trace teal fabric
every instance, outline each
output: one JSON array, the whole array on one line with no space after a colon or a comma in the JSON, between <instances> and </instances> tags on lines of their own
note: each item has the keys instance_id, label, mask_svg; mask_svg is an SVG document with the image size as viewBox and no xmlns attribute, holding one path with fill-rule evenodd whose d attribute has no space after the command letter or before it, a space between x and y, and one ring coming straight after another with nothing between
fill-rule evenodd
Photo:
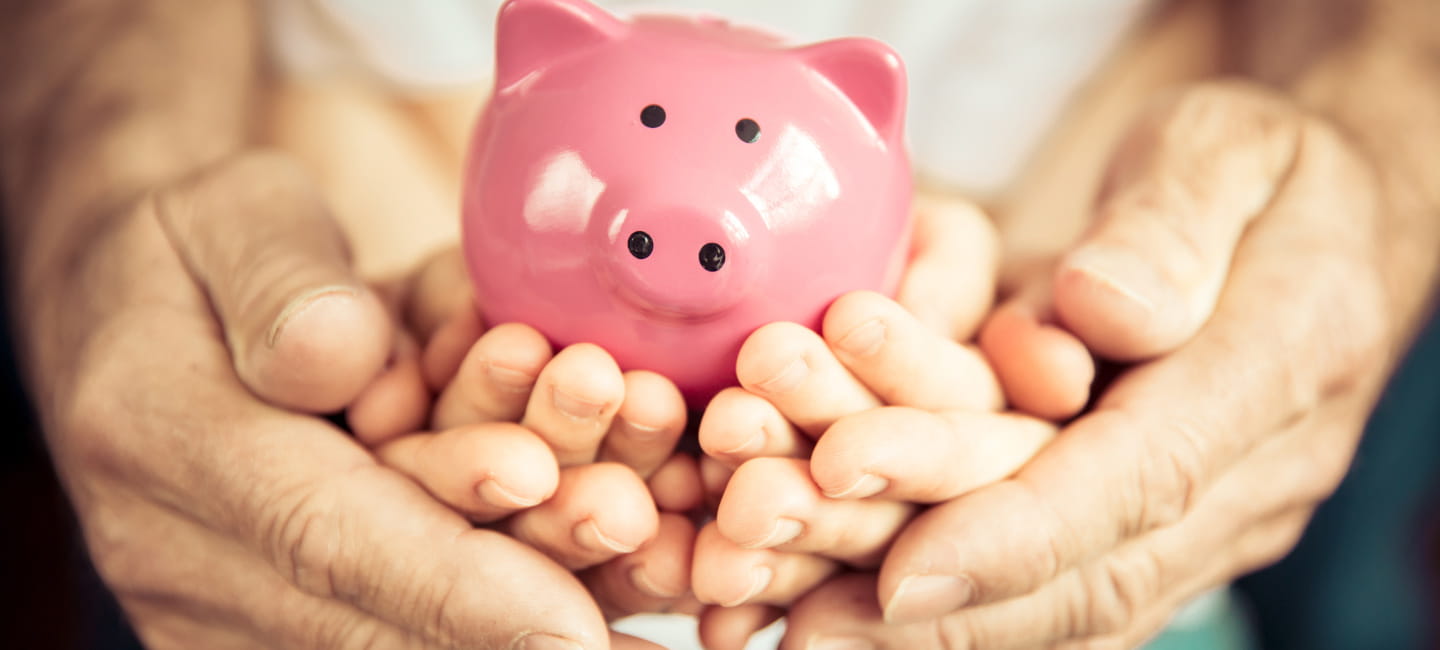
<instances>
[{"instance_id":1,"label":"teal fabric","mask_svg":"<svg viewBox=\"0 0 1440 650\"><path fill-rule=\"evenodd\" d=\"M1258 647L1253 628L1237 595L1230 588L1220 592L1202 597L1202 602L1193 603L1178 614L1175 621L1160 635L1146 644L1145 650L1253 650Z\"/></svg>"}]
</instances>

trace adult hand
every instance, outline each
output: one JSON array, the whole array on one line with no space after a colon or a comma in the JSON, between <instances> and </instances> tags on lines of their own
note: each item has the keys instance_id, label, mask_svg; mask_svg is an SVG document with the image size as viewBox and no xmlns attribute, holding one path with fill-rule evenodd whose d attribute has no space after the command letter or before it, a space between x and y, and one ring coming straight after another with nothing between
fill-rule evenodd
<instances>
[{"instance_id":1,"label":"adult hand","mask_svg":"<svg viewBox=\"0 0 1440 650\"><path fill-rule=\"evenodd\" d=\"M1268 92L1240 85L1214 84L1193 87L1136 125L1113 164L1094 230L1061 264L1054 279L1054 312L1093 350L1117 359L1161 358L1131 368L1103 393L1092 411L1072 424L1014 478L963 496L921 514L898 538L877 576L848 577L814 591L793 610L786 647L812 647L820 639L857 639L855 647L1030 647L1082 642L1088 646L1133 646L1161 628L1178 606L1196 594L1277 559L1292 547L1317 503L1332 492L1345 473L1369 410L1422 305L1436 262L1385 253L1406 237L1433 241L1435 225L1413 219L1415 209L1377 181L1377 171L1336 129Z\"/></svg>"},{"instance_id":2,"label":"adult hand","mask_svg":"<svg viewBox=\"0 0 1440 650\"><path fill-rule=\"evenodd\" d=\"M65 273L51 276L47 291L28 291L21 324L31 379L54 459L78 513L95 564L150 647L609 647L604 621L594 602L571 574L527 546L495 531L476 529L402 476L381 466L354 440L322 419L268 406L245 387L274 400L298 386L304 399L291 405L321 410L347 402L379 371L392 346L383 310L349 272L341 237L297 168L272 154L236 157L131 206L88 235Z\"/></svg>"}]
</instances>

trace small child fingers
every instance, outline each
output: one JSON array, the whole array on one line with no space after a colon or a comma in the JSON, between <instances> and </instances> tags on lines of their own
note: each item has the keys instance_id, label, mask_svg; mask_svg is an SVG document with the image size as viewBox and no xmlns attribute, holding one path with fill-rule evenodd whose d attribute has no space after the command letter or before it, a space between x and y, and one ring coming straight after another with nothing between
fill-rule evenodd
<instances>
[{"instance_id":1,"label":"small child fingers","mask_svg":"<svg viewBox=\"0 0 1440 650\"><path fill-rule=\"evenodd\" d=\"M967 201L923 195L916 197L912 258L897 292L897 300L931 331L951 340L969 340L991 306L999 268L1000 244L997 232L986 214L976 205Z\"/></svg>"},{"instance_id":2,"label":"small child fingers","mask_svg":"<svg viewBox=\"0 0 1440 650\"><path fill-rule=\"evenodd\" d=\"M397 336L392 358L389 364L374 381L361 392L347 410L346 416L349 427L357 439L368 446L375 446L403 434L417 431L423 427L429 406L430 394L424 383L420 364L418 347L408 335L402 333Z\"/></svg>"},{"instance_id":3,"label":"small child fingers","mask_svg":"<svg viewBox=\"0 0 1440 650\"><path fill-rule=\"evenodd\" d=\"M987 361L976 351L932 331L897 303L877 293L857 290L836 300L826 313L823 324L824 338L836 355L854 375L887 404L935 410L950 409L997 410L1004 404L999 384Z\"/></svg>"},{"instance_id":4,"label":"small child fingers","mask_svg":"<svg viewBox=\"0 0 1440 650\"><path fill-rule=\"evenodd\" d=\"M760 458L749 461L736 470L725 491L716 514L718 529L727 538L744 548L815 553L862 568L876 566L890 543L915 513L916 507L909 503L878 499L836 500L825 497L811 479L808 460Z\"/></svg>"},{"instance_id":5,"label":"small child fingers","mask_svg":"<svg viewBox=\"0 0 1440 650\"><path fill-rule=\"evenodd\" d=\"M658 508L663 512L682 513L699 509L706 501L698 460L687 452L677 452L646 480Z\"/></svg>"},{"instance_id":6,"label":"small child fingers","mask_svg":"<svg viewBox=\"0 0 1440 650\"><path fill-rule=\"evenodd\" d=\"M536 506L556 493L560 471L549 447L534 434L512 423L487 423L435 433L420 433L403 436L379 447L375 452L381 461L417 481L436 498L478 522L487 522L502 518L518 510Z\"/></svg>"},{"instance_id":7,"label":"small child fingers","mask_svg":"<svg viewBox=\"0 0 1440 650\"><path fill-rule=\"evenodd\" d=\"M698 460L702 487L704 495L704 505L712 510L718 507L724 492L733 473L734 469L707 455L702 455Z\"/></svg>"},{"instance_id":8,"label":"small child fingers","mask_svg":"<svg viewBox=\"0 0 1440 650\"><path fill-rule=\"evenodd\" d=\"M657 535L633 553L618 557L583 572L580 577L605 611L607 618L617 618L643 612L666 612L690 591L691 560L694 552L696 533L694 525L685 516L663 513L659 517Z\"/></svg>"},{"instance_id":9,"label":"small child fingers","mask_svg":"<svg viewBox=\"0 0 1440 650\"><path fill-rule=\"evenodd\" d=\"M703 647L715 650L745 650L752 636L777 621L785 612L781 608L765 605L741 605L734 607L709 606L702 611L699 618L699 633Z\"/></svg>"},{"instance_id":10,"label":"small child fingers","mask_svg":"<svg viewBox=\"0 0 1440 650\"><path fill-rule=\"evenodd\" d=\"M1017 409L1049 420L1062 420L1077 414L1087 402L1095 375L1095 363L1089 351L1081 341L1066 330L1041 319L1033 292L999 307L985 324L980 337L980 345L991 361L1009 399Z\"/></svg>"},{"instance_id":11,"label":"small child fingers","mask_svg":"<svg viewBox=\"0 0 1440 650\"><path fill-rule=\"evenodd\" d=\"M558 489L552 498L538 506L518 513L508 521L508 531L516 538L533 546L567 568L576 570L596 565L618 556L634 552L656 535L658 528L658 513L646 486L630 468L614 463L598 463L561 469Z\"/></svg>"},{"instance_id":12,"label":"small child fingers","mask_svg":"<svg viewBox=\"0 0 1440 650\"><path fill-rule=\"evenodd\" d=\"M425 340L421 358L423 374L428 388L438 393L451 383L468 353L485 331L479 313L471 306L460 310L436 327Z\"/></svg>"},{"instance_id":13,"label":"small child fingers","mask_svg":"<svg viewBox=\"0 0 1440 650\"><path fill-rule=\"evenodd\" d=\"M702 528L696 540L691 580L695 594L702 603L731 607L748 604L789 605L838 570L837 562L813 554L783 552L771 549L753 549L741 547L723 535L714 521Z\"/></svg>"},{"instance_id":14,"label":"small child fingers","mask_svg":"<svg viewBox=\"0 0 1440 650\"><path fill-rule=\"evenodd\" d=\"M485 333L469 351L454 378L438 398L432 417L432 426L437 429L494 421L517 421L522 414L536 380L551 359L550 345L539 332L528 326L510 323L500 325Z\"/></svg>"},{"instance_id":15,"label":"small child fingers","mask_svg":"<svg viewBox=\"0 0 1440 650\"><path fill-rule=\"evenodd\" d=\"M743 344L737 360L737 377L744 388L771 401L786 418L811 437L817 437L836 420L845 415L880 406L880 401L839 362L817 333L799 324L778 322L768 324L755 331Z\"/></svg>"},{"instance_id":16,"label":"small child fingers","mask_svg":"<svg viewBox=\"0 0 1440 650\"><path fill-rule=\"evenodd\" d=\"M931 412L903 407L888 407L850 416L836 423L817 444L810 461L810 473L822 493L833 499L866 499L872 497L927 503L946 501L1014 474L1056 435L1054 424L1021 415L964 411Z\"/></svg>"},{"instance_id":17,"label":"small child fingers","mask_svg":"<svg viewBox=\"0 0 1440 650\"><path fill-rule=\"evenodd\" d=\"M542 370L529 397L521 423L549 442L562 467L594 461L601 443L625 397L625 380L618 366L611 356L595 344L581 343L562 349Z\"/></svg>"},{"instance_id":18,"label":"small child fingers","mask_svg":"<svg viewBox=\"0 0 1440 650\"><path fill-rule=\"evenodd\" d=\"M654 372L641 370L623 373L623 400L599 451L599 460L619 462L631 467L642 477L648 478L670 457L686 425L686 405L680 392L673 382Z\"/></svg>"},{"instance_id":19,"label":"small child fingers","mask_svg":"<svg viewBox=\"0 0 1440 650\"><path fill-rule=\"evenodd\" d=\"M731 387L720 392L708 404L701 419L698 432L699 444L706 454L733 469L753 457L808 457L813 443L799 432L769 400L737 387Z\"/></svg>"}]
</instances>

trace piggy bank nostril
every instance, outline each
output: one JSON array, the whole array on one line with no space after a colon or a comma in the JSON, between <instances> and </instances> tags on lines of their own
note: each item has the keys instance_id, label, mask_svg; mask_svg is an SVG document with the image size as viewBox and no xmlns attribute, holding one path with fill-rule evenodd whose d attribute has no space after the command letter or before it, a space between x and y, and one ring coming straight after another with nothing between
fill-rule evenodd
<instances>
[{"instance_id":1,"label":"piggy bank nostril","mask_svg":"<svg viewBox=\"0 0 1440 650\"><path fill-rule=\"evenodd\" d=\"M647 233L643 231L635 231L629 236L627 244L629 252L637 259L645 259L651 255L654 247L654 243L652 237Z\"/></svg>"},{"instance_id":2,"label":"piggy bank nostril","mask_svg":"<svg viewBox=\"0 0 1440 650\"><path fill-rule=\"evenodd\" d=\"M715 272L719 270L725 263L725 251L719 244L713 243L707 243L700 249L699 256L699 260L702 267L708 271Z\"/></svg>"}]
</instances>

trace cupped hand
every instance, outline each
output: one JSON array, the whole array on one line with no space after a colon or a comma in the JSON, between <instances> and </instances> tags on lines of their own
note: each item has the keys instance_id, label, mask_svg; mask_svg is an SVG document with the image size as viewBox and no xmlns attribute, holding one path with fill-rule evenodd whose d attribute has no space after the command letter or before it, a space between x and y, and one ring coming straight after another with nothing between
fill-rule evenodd
<instances>
[{"instance_id":1,"label":"cupped hand","mask_svg":"<svg viewBox=\"0 0 1440 650\"><path fill-rule=\"evenodd\" d=\"M353 439L322 419L268 406L259 396L296 408L325 412L349 401L378 375L394 349L393 331L376 299L348 272L343 241L297 167L272 154L252 154L231 159L126 209L95 230L46 292L28 291L21 327L32 385L58 470L71 496L100 575L116 594L143 641L153 647L608 647L603 614L571 573L510 536L474 527L401 475L382 466Z\"/></svg>"},{"instance_id":2,"label":"cupped hand","mask_svg":"<svg viewBox=\"0 0 1440 650\"><path fill-rule=\"evenodd\" d=\"M610 618L683 606L690 592L689 575L695 528L684 514L700 505L699 475L693 459L674 450L687 421L683 398L672 382L650 371L625 371L601 348L584 342L555 351L541 333L526 325L508 322L486 329L477 315L457 251L446 251L429 262L411 289L406 310L411 329L425 340L424 375L439 394L431 417L435 433L414 433L385 440L377 450L381 458L422 484L438 498L477 521L487 521L579 574Z\"/></svg>"},{"instance_id":3,"label":"cupped hand","mask_svg":"<svg viewBox=\"0 0 1440 650\"><path fill-rule=\"evenodd\" d=\"M821 639L850 639L856 647L1028 647L1075 643L1090 647L1129 647L1156 633L1186 599L1282 556L1293 546L1316 504L1334 490L1350 462L1366 417L1434 278L1434 260L1421 265L1384 254L1405 237L1429 234L1401 228L1396 205L1377 182L1377 171L1337 130L1265 91L1243 85L1215 84L1192 87L1139 122L1116 156L1092 232L1061 264L1053 280L1053 310L1062 325L1103 356L1131 360L1158 357L1131 367L1103 392L1092 410L1069 426L1015 477L939 505L917 518L897 539L877 577L831 582L795 607L786 647L810 647ZM992 354L1002 371L1018 357ZM1041 312L1022 312L1037 333Z\"/></svg>"},{"instance_id":4,"label":"cupped hand","mask_svg":"<svg viewBox=\"0 0 1440 650\"><path fill-rule=\"evenodd\" d=\"M1054 426L1040 420L998 412L1004 404L995 377L977 351L956 341L969 338L976 316L986 311L992 294L996 243L985 216L968 203L930 200L918 203L916 248L895 301L867 291L842 296L827 311L820 333L782 322L761 327L744 343L736 367L741 386L722 392L707 407L699 432L716 489L724 488L715 521L700 532L693 574L697 597L714 604L702 621L702 635L714 647L736 647L751 630L780 614L771 606L788 607L845 567L875 568L891 543L923 504L944 501L1009 476L1054 436Z\"/></svg>"}]
</instances>

